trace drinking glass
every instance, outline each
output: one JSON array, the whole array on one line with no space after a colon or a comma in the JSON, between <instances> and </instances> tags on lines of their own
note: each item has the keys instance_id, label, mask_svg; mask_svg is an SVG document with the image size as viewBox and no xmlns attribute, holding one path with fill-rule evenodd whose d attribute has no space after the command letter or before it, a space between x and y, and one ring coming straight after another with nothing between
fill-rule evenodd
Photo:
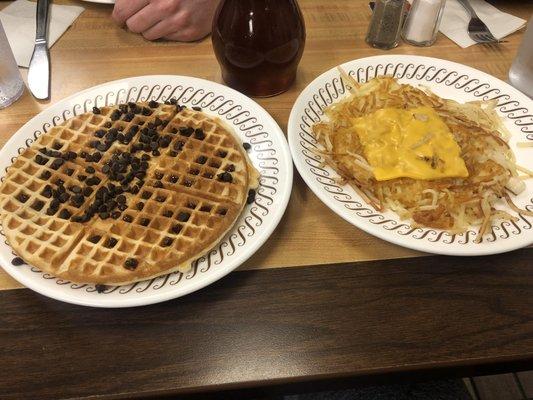
<instances>
[{"instance_id":1,"label":"drinking glass","mask_svg":"<svg viewBox=\"0 0 533 400\"><path fill-rule=\"evenodd\" d=\"M22 94L24 90L24 83L20 74L19 70L3 28L0 22L0 109L7 107L18 99Z\"/></svg>"}]
</instances>

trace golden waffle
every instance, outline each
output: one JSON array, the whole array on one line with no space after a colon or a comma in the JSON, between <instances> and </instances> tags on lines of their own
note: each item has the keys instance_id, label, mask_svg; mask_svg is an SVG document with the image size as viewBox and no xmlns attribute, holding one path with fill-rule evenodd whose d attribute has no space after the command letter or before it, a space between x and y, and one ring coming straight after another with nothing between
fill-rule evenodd
<instances>
[{"instance_id":1,"label":"golden waffle","mask_svg":"<svg viewBox=\"0 0 533 400\"><path fill-rule=\"evenodd\" d=\"M253 200L258 174L249 161L243 146L224 123L203 113L198 109L188 109L172 100L165 103L131 103L110 107L94 108L92 112L74 117L44 134L18 157L10 168L0 189L0 217L9 244L25 261L55 276L81 283L126 284L178 270L186 272L193 260L214 246L233 225L247 201Z\"/></svg>"}]
</instances>

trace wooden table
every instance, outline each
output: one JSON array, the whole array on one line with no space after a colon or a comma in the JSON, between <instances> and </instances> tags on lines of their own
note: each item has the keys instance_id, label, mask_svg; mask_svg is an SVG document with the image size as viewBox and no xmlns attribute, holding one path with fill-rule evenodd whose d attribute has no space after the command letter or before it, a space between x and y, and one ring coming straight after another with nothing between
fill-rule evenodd
<instances>
[{"instance_id":1,"label":"wooden table","mask_svg":"<svg viewBox=\"0 0 533 400\"><path fill-rule=\"evenodd\" d=\"M471 258L431 256L395 246L368 235L343 221L328 209L307 188L296 173L292 197L285 216L270 240L237 272L201 291L180 299L149 307L115 310L91 309L63 304L28 291L0 271L0 398L139 398L180 394L201 398L216 392L221 396L250 395L334 387L363 383L489 373L528 368L533 364L533 250L525 249L498 256ZM209 39L194 44L150 42L116 27L109 18L110 6L83 2L86 10L52 49L52 101L39 103L27 93L14 105L0 112L0 145L4 143L27 120L51 104L82 89L111 80L142 74L175 74L196 76L220 82L220 72ZM508 42L495 48L479 45L463 50L441 34L433 47L421 48L403 45L386 53L366 46L363 40L370 16L366 0L300 0L308 29L307 44L296 83L287 93L258 101L286 129L289 112L299 92L320 73L347 60L378 54L415 54L439 57L470 65L505 80L523 32L509 36ZM527 19L533 11L533 3L502 1L494 3L502 9Z\"/></svg>"}]
</instances>

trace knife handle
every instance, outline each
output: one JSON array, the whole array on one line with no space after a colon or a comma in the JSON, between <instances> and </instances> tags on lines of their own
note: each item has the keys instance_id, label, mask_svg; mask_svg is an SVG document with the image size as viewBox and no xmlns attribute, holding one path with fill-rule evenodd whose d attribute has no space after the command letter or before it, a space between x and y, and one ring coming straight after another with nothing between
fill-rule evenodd
<instances>
[{"instance_id":1,"label":"knife handle","mask_svg":"<svg viewBox=\"0 0 533 400\"><path fill-rule=\"evenodd\" d=\"M48 18L49 0L37 0L36 27L36 42L45 42L47 41L46 37Z\"/></svg>"}]
</instances>

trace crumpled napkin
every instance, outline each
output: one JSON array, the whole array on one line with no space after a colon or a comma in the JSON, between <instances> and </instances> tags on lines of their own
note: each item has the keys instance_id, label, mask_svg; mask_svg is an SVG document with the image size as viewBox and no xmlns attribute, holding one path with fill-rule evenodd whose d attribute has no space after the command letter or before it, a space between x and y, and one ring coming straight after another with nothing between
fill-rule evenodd
<instances>
[{"instance_id":1,"label":"crumpled napkin","mask_svg":"<svg viewBox=\"0 0 533 400\"><path fill-rule=\"evenodd\" d=\"M34 49L36 25L36 3L25 0L17 0L0 11L0 21L5 31L10 45L18 65L22 67L28 67ZM50 48L85 9L79 6L71 6L51 4L49 12L49 21L48 44Z\"/></svg>"},{"instance_id":2,"label":"crumpled napkin","mask_svg":"<svg viewBox=\"0 0 533 400\"><path fill-rule=\"evenodd\" d=\"M456 0L447 0L439 30L463 49L477 43L469 37L467 30L468 24L470 20L470 16L466 9ZM487 3L483 0L468 0L480 18L487 26L491 32L496 38L501 39L518 30L525 26L526 22L525 20L500 11L492 5Z\"/></svg>"}]
</instances>

